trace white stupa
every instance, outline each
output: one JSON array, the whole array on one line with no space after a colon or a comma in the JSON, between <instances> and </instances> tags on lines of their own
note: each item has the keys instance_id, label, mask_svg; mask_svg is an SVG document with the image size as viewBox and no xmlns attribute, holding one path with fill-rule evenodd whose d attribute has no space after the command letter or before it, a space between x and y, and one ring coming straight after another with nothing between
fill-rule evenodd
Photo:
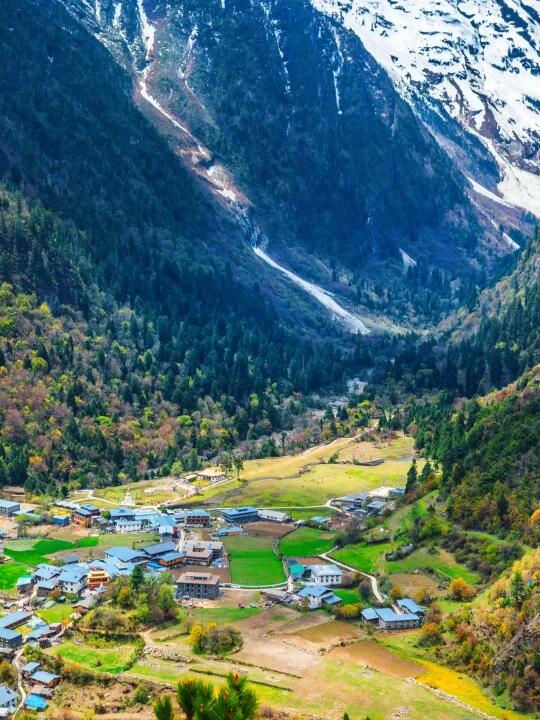
<instances>
[{"instance_id":1,"label":"white stupa","mask_svg":"<svg viewBox=\"0 0 540 720\"><path fill-rule=\"evenodd\" d=\"M135 506L135 502L129 490L127 490L123 499L122 503L124 506L131 507Z\"/></svg>"}]
</instances>

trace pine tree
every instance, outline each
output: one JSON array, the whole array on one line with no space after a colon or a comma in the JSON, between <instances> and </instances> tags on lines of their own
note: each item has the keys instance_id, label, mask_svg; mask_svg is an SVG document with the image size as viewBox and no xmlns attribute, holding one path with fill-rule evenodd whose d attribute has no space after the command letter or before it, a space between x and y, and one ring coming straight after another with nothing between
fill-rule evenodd
<instances>
[{"instance_id":1,"label":"pine tree","mask_svg":"<svg viewBox=\"0 0 540 720\"><path fill-rule=\"evenodd\" d=\"M417 487L418 479L418 474L416 462L414 458L412 464L407 473L407 481L406 485L405 494L408 495L415 491Z\"/></svg>"},{"instance_id":2,"label":"pine tree","mask_svg":"<svg viewBox=\"0 0 540 720\"><path fill-rule=\"evenodd\" d=\"M130 582L131 587L134 592L138 592L142 586L144 582L144 573L140 565L136 565L133 570L131 575Z\"/></svg>"},{"instance_id":3,"label":"pine tree","mask_svg":"<svg viewBox=\"0 0 540 720\"><path fill-rule=\"evenodd\" d=\"M514 606L518 608L522 605L525 598L525 586L521 572L516 571L512 577L510 585L510 593L512 602Z\"/></svg>"}]
</instances>

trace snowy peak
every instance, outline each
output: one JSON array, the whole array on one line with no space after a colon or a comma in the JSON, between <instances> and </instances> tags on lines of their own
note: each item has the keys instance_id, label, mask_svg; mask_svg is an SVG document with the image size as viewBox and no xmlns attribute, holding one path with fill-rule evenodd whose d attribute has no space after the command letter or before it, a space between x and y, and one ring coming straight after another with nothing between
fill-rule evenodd
<instances>
[{"instance_id":1,"label":"snowy peak","mask_svg":"<svg viewBox=\"0 0 540 720\"><path fill-rule=\"evenodd\" d=\"M388 72L400 92L416 106L450 116L461 123L468 132L479 136L495 157L504 186L499 190L509 199L536 213L540 209L532 200L540 188L536 175L540 172L540 0L367 0L311 0L314 7L337 20L361 39L365 47ZM508 186L513 180L507 176L518 171L521 189L527 197L519 197L519 189L509 198Z\"/></svg>"}]
</instances>

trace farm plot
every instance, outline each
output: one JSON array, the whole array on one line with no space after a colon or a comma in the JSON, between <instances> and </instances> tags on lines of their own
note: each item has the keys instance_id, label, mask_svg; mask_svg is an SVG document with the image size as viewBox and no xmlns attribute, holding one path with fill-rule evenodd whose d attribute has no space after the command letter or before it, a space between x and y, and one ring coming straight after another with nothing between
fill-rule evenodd
<instances>
[{"instance_id":1,"label":"farm plot","mask_svg":"<svg viewBox=\"0 0 540 720\"><path fill-rule=\"evenodd\" d=\"M397 678L417 677L425 672L425 668L421 665L397 655L387 648L373 640L361 640L353 644L343 647L336 647L331 652L331 657L358 664L365 667L369 667Z\"/></svg>"},{"instance_id":2,"label":"farm plot","mask_svg":"<svg viewBox=\"0 0 540 720\"><path fill-rule=\"evenodd\" d=\"M435 571L444 577L450 580L460 577L470 583L476 583L480 580L478 575L456 561L450 553L442 549L432 552L425 548L419 548L404 559L392 561L384 561L384 554L394 548L390 543L369 544L359 543L336 551L332 554L337 560L369 573L379 574L383 572L392 573L412 573L416 571L426 569Z\"/></svg>"},{"instance_id":3,"label":"farm plot","mask_svg":"<svg viewBox=\"0 0 540 720\"><path fill-rule=\"evenodd\" d=\"M273 538L281 538L292 532L295 528L294 524L288 523L277 523L265 521L259 521L246 524L244 527L246 533L253 536Z\"/></svg>"},{"instance_id":4,"label":"farm plot","mask_svg":"<svg viewBox=\"0 0 540 720\"><path fill-rule=\"evenodd\" d=\"M335 534L308 527L300 527L299 529L282 539L279 546L280 552L286 557L298 557L313 556L327 552L334 546Z\"/></svg>"},{"instance_id":5,"label":"farm plot","mask_svg":"<svg viewBox=\"0 0 540 720\"><path fill-rule=\"evenodd\" d=\"M282 562L275 554L272 549L273 543L272 539L243 536L225 538L224 544L230 558L230 571L232 583L253 587L276 584L284 582L285 578Z\"/></svg>"},{"instance_id":6,"label":"farm plot","mask_svg":"<svg viewBox=\"0 0 540 720\"><path fill-rule=\"evenodd\" d=\"M83 641L77 642L70 640L46 651L49 654L58 656L68 662L79 665L94 671L117 675L127 668L135 659L136 647L132 644L120 644L116 642L109 642L103 641L95 645Z\"/></svg>"}]
</instances>

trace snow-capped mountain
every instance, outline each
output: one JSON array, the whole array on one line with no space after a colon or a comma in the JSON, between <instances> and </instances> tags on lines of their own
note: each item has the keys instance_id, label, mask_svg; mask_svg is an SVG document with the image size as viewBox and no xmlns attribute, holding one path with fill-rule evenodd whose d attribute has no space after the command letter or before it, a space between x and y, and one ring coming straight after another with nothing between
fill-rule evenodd
<instances>
[{"instance_id":1,"label":"snow-capped mountain","mask_svg":"<svg viewBox=\"0 0 540 720\"><path fill-rule=\"evenodd\" d=\"M448 149L449 139L435 118L455 119L471 134L479 138L495 160L499 169L498 193L506 200L540 216L540 0L311 0L314 7L337 20L361 39L365 47L388 72L401 94L409 100L420 114L430 117L436 133ZM475 179L495 190L490 180L478 175Z\"/></svg>"}]
</instances>

